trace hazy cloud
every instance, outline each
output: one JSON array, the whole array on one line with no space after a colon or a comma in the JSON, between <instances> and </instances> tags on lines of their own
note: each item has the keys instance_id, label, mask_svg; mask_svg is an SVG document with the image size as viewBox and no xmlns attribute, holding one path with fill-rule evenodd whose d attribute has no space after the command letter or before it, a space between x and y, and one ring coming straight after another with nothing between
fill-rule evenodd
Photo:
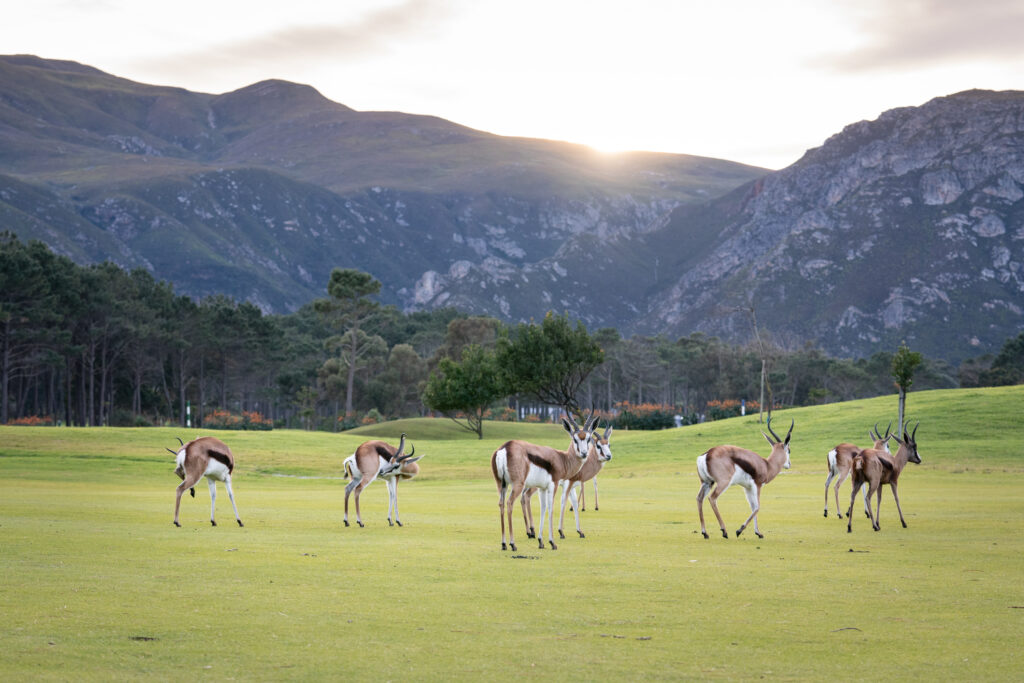
<instances>
[{"instance_id":1,"label":"hazy cloud","mask_svg":"<svg viewBox=\"0 0 1024 683\"><path fill-rule=\"evenodd\" d=\"M160 73L177 73L183 71L214 71L224 69L238 70L240 64L262 73L271 73L274 65L300 64L314 60L320 62L342 59L352 60L389 51L413 36L431 32L451 15L450 3L445 0L406 0L394 6L370 12L354 21L341 25L316 25L290 26L274 32L231 43L207 46L194 51L150 60L143 65L148 71Z\"/></svg>"},{"instance_id":2,"label":"hazy cloud","mask_svg":"<svg viewBox=\"0 0 1024 683\"><path fill-rule=\"evenodd\" d=\"M861 71L897 67L914 67L952 62L995 60L1006 62L1024 59L1024 4L1018 0L978 0L974 2L959 0L884 0L868 5L857 3L853 6L864 12L856 22L867 41L865 46L855 51L827 56L815 64L840 71Z\"/></svg>"}]
</instances>

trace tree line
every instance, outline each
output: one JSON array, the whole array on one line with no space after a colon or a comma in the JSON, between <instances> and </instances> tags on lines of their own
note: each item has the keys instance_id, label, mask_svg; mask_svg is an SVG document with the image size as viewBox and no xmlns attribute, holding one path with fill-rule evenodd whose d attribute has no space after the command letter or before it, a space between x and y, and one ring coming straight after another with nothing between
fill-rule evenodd
<instances>
[{"instance_id":1,"label":"tree line","mask_svg":"<svg viewBox=\"0 0 1024 683\"><path fill-rule=\"evenodd\" d=\"M485 417L543 419L551 406L584 407L619 413L633 406L657 404L692 421L745 400L754 407L764 392L769 405L806 405L892 393L894 353L880 352L863 359L831 358L811 344L786 350L768 340L741 346L697 333L676 339L657 336L622 337L615 329L587 330L564 315L550 313L540 321L509 326L494 318L471 316L452 309L407 313L374 301L381 284L360 270L335 269L324 297L288 315L268 315L252 304L217 295L194 301L142 269L127 271L111 263L81 266L36 241L22 243L13 233L0 233L0 423L42 423L89 426L171 424L208 426L221 414L247 415L277 426L335 430L352 427L364 421L445 412L478 425ZM1008 341L1001 353L972 359L956 367L938 359L922 359L913 376L916 389L1024 382L1024 335ZM463 391L481 394L467 404ZM475 404L473 415L456 406Z\"/></svg>"}]
</instances>

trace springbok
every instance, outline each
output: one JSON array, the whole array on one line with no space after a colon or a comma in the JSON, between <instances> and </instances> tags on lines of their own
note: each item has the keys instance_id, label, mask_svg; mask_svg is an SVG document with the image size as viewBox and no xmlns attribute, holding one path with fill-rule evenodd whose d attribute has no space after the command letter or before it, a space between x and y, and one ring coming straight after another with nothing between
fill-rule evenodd
<instances>
[{"instance_id":1,"label":"springbok","mask_svg":"<svg viewBox=\"0 0 1024 683\"><path fill-rule=\"evenodd\" d=\"M609 441L613 426L609 425L600 438L595 434L593 440L593 445L581 469L562 486L559 532L560 539L564 539L564 521L567 498L570 499L575 516L576 528L580 538L584 538L585 534L581 531L579 512L583 504L578 502L574 489L577 484L582 488L587 481L595 478L606 462L612 460L612 454ZM528 530L527 537L534 537L531 500L534 489L527 489L523 493L521 498L525 524Z\"/></svg>"},{"instance_id":2,"label":"springbok","mask_svg":"<svg viewBox=\"0 0 1024 683\"><path fill-rule=\"evenodd\" d=\"M766 427L774 440L762 431L772 448L770 456L766 459L752 451L735 446L723 445L712 448L697 458L697 469L701 484L697 499L702 534L705 539L709 538L705 525L703 509L704 498L710 492L710 505L718 520L723 537L729 538L716 503L718 497L733 483L743 486L752 513L736 532L737 538L753 519L756 537L764 538L759 531L757 519L760 493L763 486L773 480L782 468L790 468L790 450L789 443L794 426L792 422L785 439L780 439L771 428L769 416Z\"/></svg>"},{"instance_id":3,"label":"springbok","mask_svg":"<svg viewBox=\"0 0 1024 683\"><path fill-rule=\"evenodd\" d=\"M549 544L552 550L558 549L553 540L552 515L554 492L559 484L567 480L579 471L588 455L593 442L592 415L588 417L582 430L570 415L562 418L563 429L571 436L570 447L565 451L520 440L509 440L492 454L491 467L499 495L499 515L501 523L502 549L516 550L512 522L514 505L525 490L534 488L541 489L541 527L537 537L540 549L544 548L543 534L545 519L548 525ZM508 522L507 543L506 538L506 516Z\"/></svg>"},{"instance_id":4,"label":"springbok","mask_svg":"<svg viewBox=\"0 0 1024 683\"><path fill-rule=\"evenodd\" d=\"M415 445L409 455L404 454L406 436L403 432L397 449L384 441L373 440L362 443L351 456L345 459L343 467L346 477L352 480L345 486L345 503L344 526L350 526L348 519L349 496L355 490L356 521L360 527L364 527L360 512L360 494L364 489L386 470L389 476L393 479L398 468L407 463L414 463L419 457L413 458ZM395 515L397 520L397 482L392 495L392 483L388 481L389 497L389 525L390 523L391 497L394 496Z\"/></svg>"},{"instance_id":5,"label":"springbok","mask_svg":"<svg viewBox=\"0 0 1024 683\"><path fill-rule=\"evenodd\" d=\"M900 505L897 489L898 479L907 462L918 464L922 462L917 450L916 433L919 423L915 425L913 433L907 434L908 423L901 428L902 439L894 435L892 437L900 446L890 460L885 452L877 449L864 449L854 459L852 470L853 490L851 494L850 514L858 490L867 482L868 488L866 499L876 494L876 503L874 516L868 506L868 515L875 531L880 530L879 517L882 484L890 484L902 526L907 527ZM852 532L852 519L848 512L848 532Z\"/></svg>"},{"instance_id":6,"label":"springbok","mask_svg":"<svg viewBox=\"0 0 1024 683\"><path fill-rule=\"evenodd\" d=\"M228 446L214 437L200 437L185 444L178 438L181 447L178 451L168 450L176 455L176 466L174 472L183 482L176 488L176 498L173 524L180 528L179 517L180 503L184 490L190 490L191 496L195 496L194 486L204 475L208 480L211 502L210 522L212 526L216 526L215 517L215 504L216 494L215 481L222 481L228 493L239 528L244 526L239 516L232 489L231 480L234 464L232 452Z\"/></svg>"},{"instance_id":7,"label":"springbok","mask_svg":"<svg viewBox=\"0 0 1024 683\"><path fill-rule=\"evenodd\" d=\"M829 473L825 483L825 500L824 517L828 518L829 486L833 478L837 478L834 489L835 503L838 519L843 517L840 506L838 492L841 485L846 479L850 473L854 457L862 450L852 443L840 443L827 454L827 462ZM889 454L888 440L892 438L890 421L884 436L880 434L876 422L873 432L869 431L869 436L874 442L873 448ZM870 517L869 504L866 490L864 496L865 515Z\"/></svg>"}]
</instances>

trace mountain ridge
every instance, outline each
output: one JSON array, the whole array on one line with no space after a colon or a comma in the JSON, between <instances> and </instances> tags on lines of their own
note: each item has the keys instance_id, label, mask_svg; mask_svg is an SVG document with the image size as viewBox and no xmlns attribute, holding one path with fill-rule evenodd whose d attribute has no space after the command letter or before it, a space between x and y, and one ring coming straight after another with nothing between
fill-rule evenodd
<instances>
[{"instance_id":1,"label":"mountain ridge","mask_svg":"<svg viewBox=\"0 0 1024 683\"><path fill-rule=\"evenodd\" d=\"M358 111L326 98L311 86L270 79L219 95L134 83L83 65L19 56L0 58L0 218L5 226L82 262L110 259L125 267L144 267L192 297L220 293L252 301L267 311L287 312L320 295L333 266L363 268L383 282L381 299L410 311L446 306L514 321L534 319L551 309L569 312L589 325L650 334L682 335L697 331L740 342L752 340L751 312L775 342L793 348L809 341L837 355L866 355L905 341L931 355L955 360L993 350L1024 327L1024 92L971 90L850 124L787 168L774 172L712 158L641 152L607 155L570 143L493 135L432 116Z\"/></svg>"}]
</instances>

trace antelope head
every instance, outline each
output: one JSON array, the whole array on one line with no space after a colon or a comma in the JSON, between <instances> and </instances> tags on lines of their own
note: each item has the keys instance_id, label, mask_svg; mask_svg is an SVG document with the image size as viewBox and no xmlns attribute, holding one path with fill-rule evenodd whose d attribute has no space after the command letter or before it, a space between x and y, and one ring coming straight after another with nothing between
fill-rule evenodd
<instances>
[{"instance_id":1,"label":"antelope head","mask_svg":"<svg viewBox=\"0 0 1024 683\"><path fill-rule=\"evenodd\" d=\"M586 458L591 446L594 441L593 430L596 425L593 408L590 414L586 419L583 428L580 428L573 417L570 411L566 410L566 415L562 419L562 423L565 430L570 435L576 456L583 460Z\"/></svg>"},{"instance_id":2,"label":"antelope head","mask_svg":"<svg viewBox=\"0 0 1024 683\"><path fill-rule=\"evenodd\" d=\"M411 443L412 449L409 454L404 454L406 434L402 433L399 446L395 454L388 462L385 466L380 469L378 476L385 477L394 473L401 468L403 464L410 462L415 462L424 456L413 457L415 452L415 446Z\"/></svg>"},{"instance_id":3,"label":"antelope head","mask_svg":"<svg viewBox=\"0 0 1024 683\"><path fill-rule=\"evenodd\" d=\"M919 423L916 423L912 433L908 433L907 429L909 425L909 419L906 424L902 428L902 439L894 435L892 437L902 448L906 449L908 462L919 464L922 462L917 450L916 438L916 433Z\"/></svg>"},{"instance_id":4,"label":"antelope head","mask_svg":"<svg viewBox=\"0 0 1024 683\"><path fill-rule=\"evenodd\" d=\"M612 459L612 453L610 448L609 439L612 432L612 425L609 424L607 428L604 431L602 436L594 438L595 445L599 461L603 463Z\"/></svg>"},{"instance_id":5,"label":"antelope head","mask_svg":"<svg viewBox=\"0 0 1024 683\"><path fill-rule=\"evenodd\" d=\"M771 436L762 432L768 442L771 446L774 454L777 448L781 447L785 455L785 461L783 467L789 470L790 466L790 447L789 445L795 421L791 421L791 425L785 439L780 438L771 428L771 418L769 415L766 425Z\"/></svg>"},{"instance_id":6,"label":"antelope head","mask_svg":"<svg viewBox=\"0 0 1024 683\"><path fill-rule=\"evenodd\" d=\"M891 432L891 420L887 426L885 434L883 435L879 432L877 423L875 423L873 432L869 431L870 438L875 441L883 441L883 447L886 453L891 453L888 443L889 439L896 437Z\"/></svg>"}]
</instances>

